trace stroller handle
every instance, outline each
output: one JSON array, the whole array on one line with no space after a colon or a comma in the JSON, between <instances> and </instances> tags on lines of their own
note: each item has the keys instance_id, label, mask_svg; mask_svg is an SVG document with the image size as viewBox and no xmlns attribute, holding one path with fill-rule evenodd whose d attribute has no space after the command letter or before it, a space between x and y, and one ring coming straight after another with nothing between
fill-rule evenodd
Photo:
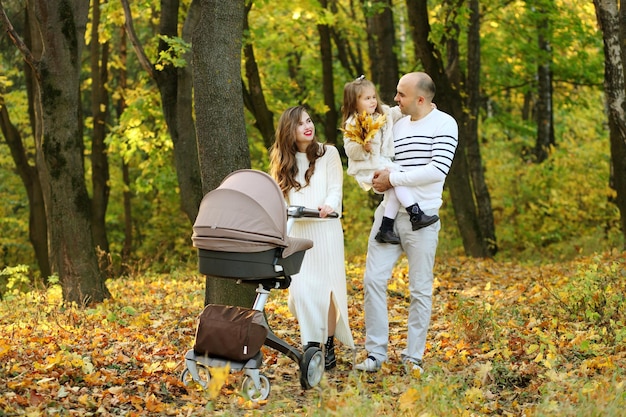
<instances>
[{"instance_id":1,"label":"stroller handle","mask_svg":"<svg viewBox=\"0 0 626 417\"><path fill-rule=\"evenodd\" d=\"M320 211L317 209L308 208L303 206L289 206L287 210L288 216L294 218L309 217L320 218ZM328 213L327 217L332 218L338 218L339 214L337 212L333 212L329 214Z\"/></svg>"}]
</instances>

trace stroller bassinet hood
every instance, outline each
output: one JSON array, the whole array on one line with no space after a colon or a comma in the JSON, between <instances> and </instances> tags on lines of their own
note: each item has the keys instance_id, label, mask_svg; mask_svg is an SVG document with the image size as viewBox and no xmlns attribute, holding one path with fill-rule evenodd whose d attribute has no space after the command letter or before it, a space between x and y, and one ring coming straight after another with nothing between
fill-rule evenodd
<instances>
[{"instance_id":1,"label":"stroller bassinet hood","mask_svg":"<svg viewBox=\"0 0 626 417\"><path fill-rule=\"evenodd\" d=\"M291 238L287 237L287 207L280 188L270 176L262 171L250 170L240 170L232 173L223 180L219 187L205 195L200 205L199 212L193 227L193 246L200 249L229 252L259 252L278 247L284 248L282 256L286 257L294 252L312 247L311 240Z\"/></svg>"}]
</instances>

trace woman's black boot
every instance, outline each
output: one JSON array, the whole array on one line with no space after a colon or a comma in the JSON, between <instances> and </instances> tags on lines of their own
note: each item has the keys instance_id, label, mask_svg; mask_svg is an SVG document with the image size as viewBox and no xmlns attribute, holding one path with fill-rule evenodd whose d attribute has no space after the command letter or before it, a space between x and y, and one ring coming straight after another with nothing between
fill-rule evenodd
<instances>
[{"instance_id":1,"label":"woman's black boot","mask_svg":"<svg viewBox=\"0 0 626 417\"><path fill-rule=\"evenodd\" d=\"M334 336L329 336L327 341L325 345L325 370L329 370L336 367L336 359L334 345Z\"/></svg>"}]
</instances>

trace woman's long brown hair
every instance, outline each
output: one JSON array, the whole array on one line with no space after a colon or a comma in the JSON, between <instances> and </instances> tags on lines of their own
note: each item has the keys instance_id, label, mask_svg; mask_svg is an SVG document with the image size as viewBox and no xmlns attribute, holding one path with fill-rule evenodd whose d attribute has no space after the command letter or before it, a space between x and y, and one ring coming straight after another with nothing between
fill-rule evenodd
<instances>
[{"instance_id":1,"label":"woman's long brown hair","mask_svg":"<svg viewBox=\"0 0 626 417\"><path fill-rule=\"evenodd\" d=\"M302 118L302 114L308 112L304 106L295 106L284 111L279 120L275 135L275 141L270 150L270 174L275 180L280 187L286 198L291 189L299 190L304 187L308 186L311 178L314 172L316 160L325 154L325 146L317 141L316 136L306 149L307 158L309 162L309 166L305 174L305 184L300 184L296 179L298 172L296 156L298 150L296 142L296 131Z\"/></svg>"}]
</instances>

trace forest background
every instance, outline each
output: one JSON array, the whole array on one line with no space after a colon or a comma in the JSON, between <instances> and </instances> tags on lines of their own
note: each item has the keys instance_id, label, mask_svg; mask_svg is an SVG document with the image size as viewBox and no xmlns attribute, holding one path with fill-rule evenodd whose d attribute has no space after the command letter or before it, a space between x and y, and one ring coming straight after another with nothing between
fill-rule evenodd
<instances>
[{"instance_id":1,"label":"forest background","mask_svg":"<svg viewBox=\"0 0 626 417\"><path fill-rule=\"evenodd\" d=\"M493 233L485 258L470 254L447 188L444 200L438 269L449 281L449 314L437 346L431 346L431 355L452 370L467 363L465 356L497 355L492 337L519 353L518 364L481 365L483 379L477 382L466 376L452 395L460 397L458 409L479 413L504 414L503 405L517 411L551 400L541 395L546 385L533 385L534 379L567 380L570 364L583 377L567 389L593 385L593 394L611 386L603 404L624 401L622 375L614 370L623 357L623 284L623 242L612 167L605 92L603 41L593 2L574 4L564 1L491 1L480 4L479 94L472 110L476 115L479 170L487 187ZM104 226L102 241L99 263L119 304L116 317L106 313L107 322L124 327L141 326L134 318L151 314L137 301L146 291L124 298L119 285L152 288L168 297L196 298L187 306L175 305L186 318L202 307L202 281L186 295L167 290L180 285L180 277L193 277L197 259L190 240L194 200L184 196L168 113L165 74L189 71L190 39L184 33L194 3L180 2L120 2L92 2L85 33L86 47L80 61L80 106L84 173L95 214L101 212ZM246 3L241 61L246 147L250 167L266 171L274 116L293 104L309 105L321 139L342 147L337 117L343 84L363 73L377 82L384 101L391 103L399 74L424 69L416 54L410 17L419 4L428 5L429 41L447 53L446 73L468 80L470 72L472 8L479 2L415 2L281 1ZM9 35L0 38L2 132L7 141L0 146L1 234L0 290L7 310L36 315L29 297L44 297L51 306L58 305L57 282L35 253L31 230L38 217L24 184L38 176L36 170L20 170L20 161L34 169L36 152L29 70ZM41 408L54 388L59 404L67 397L80 401L79 388L62 395L59 386L78 387L85 383L63 369L72 365L67 344L49 352L47 368L60 368L51 385L12 354L6 332L0 355L8 357L5 407ZM561 308L548 319L536 314L546 305L538 304L530 319L524 315L523 333L500 339L501 327L488 293L494 285L503 293L519 285L545 293L558 292ZM344 227L353 294L358 299L359 280L375 198L362 192L347 176L344 189ZM3 6L17 33L27 33L29 13L22 2L4 2ZM90 320L87 313L49 307L44 316L63 322L62 329L81 328L74 320ZM129 396L122 403L142 412L168 402L150 388L140 401ZM383 398L403 410L418 396L409 382L390 393L404 394L402 402ZM165 8L176 6L171 34L163 35ZM170 376L177 368L165 360L149 374ZM25 160L18 159L9 140L18 132ZM452 107L444 87L435 100L444 111ZM559 337L537 332L564 332L572 357L566 356ZM131 371L119 375L128 376L140 360L136 353L123 361ZM221 174L202 186L203 193L220 184ZM592 334L578 332L576 322L593 326ZM181 332L178 348L189 343L189 330ZM528 386L536 390L520 404L517 400ZM385 387L393 376L386 375L372 384ZM30 325L9 331L25 338ZM380 50L391 30L393 47ZM567 400L598 403L597 396ZM41 281L52 285L51 294L38 288ZM437 380L430 393L451 381ZM568 331L559 328L559 320L572 323ZM578 299L563 290L577 288ZM406 265L400 265L396 277L406 273ZM481 337L476 329L486 327L489 331ZM206 406L225 407L211 399ZM347 376L337 384L344 391ZM566 369L549 374L558 364ZM550 278L541 273L558 269ZM214 103L228 110L228 102ZM214 139L227 143L229 135ZM585 380L600 375L600 382ZM103 405L103 398L88 400ZM469 324L459 330L459 320ZM116 389L106 395L124 394ZM402 293L402 277L396 291Z\"/></svg>"}]
</instances>

